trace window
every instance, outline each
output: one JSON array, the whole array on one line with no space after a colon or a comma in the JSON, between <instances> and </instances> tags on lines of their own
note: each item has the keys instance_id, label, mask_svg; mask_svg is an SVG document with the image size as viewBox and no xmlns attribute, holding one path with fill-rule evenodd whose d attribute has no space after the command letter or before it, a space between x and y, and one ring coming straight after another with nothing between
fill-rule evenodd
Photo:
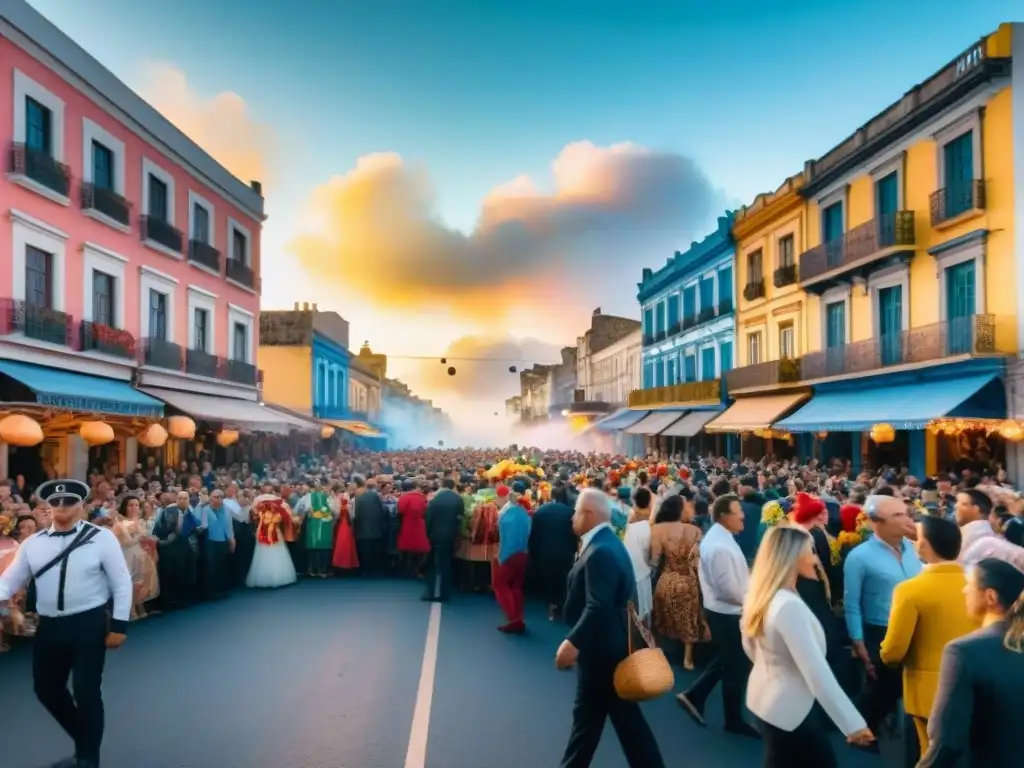
<instances>
[{"instance_id":1,"label":"window","mask_svg":"<svg viewBox=\"0 0 1024 768\"><path fill-rule=\"evenodd\" d=\"M752 365L759 364L762 359L762 335L760 331L748 334L747 339L748 349L747 351L748 365Z\"/></svg>"},{"instance_id":2,"label":"window","mask_svg":"<svg viewBox=\"0 0 1024 768\"><path fill-rule=\"evenodd\" d=\"M684 288L683 295L683 315L685 320L691 320L695 319L697 313L696 304L697 298L696 285L691 285Z\"/></svg>"},{"instance_id":3,"label":"window","mask_svg":"<svg viewBox=\"0 0 1024 768\"><path fill-rule=\"evenodd\" d=\"M876 182L875 187L876 216L881 220L891 219L898 211L899 204L898 185L899 180L897 171L893 171Z\"/></svg>"},{"instance_id":4,"label":"window","mask_svg":"<svg viewBox=\"0 0 1024 768\"><path fill-rule=\"evenodd\" d=\"M976 263L972 260L954 265L946 269L945 278L946 283L948 354L964 354L971 351L973 344L973 317L976 313L977 294L976 289Z\"/></svg>"},{"instance_id":5,"label":"window","mask_svg":"<svg viewBox=\"0 0 1024 768\"><path fill-rule=\"evenodd\" d=\"M701 362L700 377L701 381L709 381L715 379L716 367L716 351L715 347L706 347L701 352Z\"/></svg>"},{"instance_id":6,"label":"window","mask_svg":"<svg viewBox=\"0 0 1024 768\"><path fill-rule=\"evenodd\" d=\"M92 140L92 183L96 187L108 190L114 190L114 165L115 161L113 151L99 142Z\"/></svg>"},{"instance_id":7,"label":"window","mask_svg":"<svg viewBox=\"0 0 1024 768\"><path fill-rule=\"evenodd\" d=\"M148 209L147 214L152 218L169 223L169 204L168 185L161 179L152 174L148 175L148 188L149 192Z\"/></svg>"},{"instance_id":8,"label":"window","mask_svg":"<svg viewBox=\"0 0 1024 768\"><path fill-rule=\"evenodd\" d=\"M116 320L114 308L115 294L115 276L94 269L92 275L93 298L92 309L92 323L112 327L116 327Z\"/></svg>"},{"instance_id":9,"label":"window","mask_svg":"<svg viewBox=\"0 0 1024 768\"><path fill-rule=\"evenodd\" d=\"M248 243L248 239L244 233L235 228L232 228L232 258L237 262L248 265L249 264Z\"/></svg>"},{"instance_id":10,"label":"window","mask_svg":"<svg viewBox=\"0 0 1024 768\"><path fill-rule=\"evenodd\" d=\"M660 359L656 359L654 364L655 366L655 386L660 387L665 385L665 369L664 360Z\"/></svg>"},{"instance_id":11,"label":"window","mask_svg":"<svg viewBox=\"0 0 1024 768\"><path fill-rule=\"evenodd\" d=\"M779 359L794 359L796 355L795 352L795 340L794 327L792 323L787 323L779 326Z\"/></svg>"},{"instance_id":12,"label":"window","mask_svg":"<svg viewBox=\"0 0 1024 768\"><path fill-rule=\"evenodd\" d=\"M973 198L972 183L974 179L973 131L969 130L944 145L943 152L944 177L946 190L945 199L945 216L950 219L973 208Z\"/></svg>"},{"instance_id":13,"label":"window","mask_svg":"<svg viewBox=\"0 0 1024 768\"><path fill-rule=\"evenodd\" d=\"M747 259L748 284L760 282L763 278L762 265L762 251L759 249L748 254Z\"/></svg>"},{"instance_id":14,"label":"window","mask_svg":"<svg viewBox=\"0 0 1024 768\"><path fill-rule=\"evenodd\" d=\"M822 213L822 243L832 243L841 241L844 232L843 219L843 201L838 201L825 208Z\"/></svg>"},{"instance_id":15,"label":"window","mask_svg":"<svg viewBox=\"0 0 1024 768\"><path fill-rule=\"evenodd\" d=\"M149 296L149 311L150 315L149 328L149 337L155 339L166 341L168 337L167 332L167 294L161 292L154 289L150 289Z\"/></svg>"},{"instance_id":16,"label":"window","mask_svg":"<svg viewBox=\"0 0 1024 768\"><path fill-rule=\"evenodd\" d=\"M684 367L685 383L693 382L697 380L697 359L695 354L687 354L684 358Z\"/></svg>"},{"instance_id":17,"label":"window","mask_svg":"<svg viewBox=\"0 0 1024 768\"><path fill-rule=\"evenodd\" d=\"M902 346L902 286L898 285L878 289L878 303L879 325L878 332L882 365L891 365L902 362L901 350Z\"/></svg>"},{"instance_id":18,"label":"window","mask_svg":"<svg viewBox=\"0 0 1024 768\"><path fill-rule=\"evenodd\" d=\"M679 311L679 295L674 293L668 297L668 325L670 328L676 325L680 322Z\"/></svg>"},{"instance_id":19,"label":"window","mask_svg":"<svg viewBox=\"0 0 1024 768\"><path fill-rule=\"evenodd\" d=\"M210 244L210 218L208 209L197 202L194 201L192 215L192 239L202 243Z\"/></svg>"},{"instance_id":20,"label":"window","mask_svg":"<svg viewBox=\"0 0 1024 768\"><path fill-rule=\"evenodd\" d=\"M700 308L701 312L714 308L714 282L712 278L702 277L699 282Z\"/></svg>"},{"instance_id":21,"label":"window","mask_svg":"<svg viewBox=\"0 0 1024 768\"><path fill-rule=\"evenodd\" d=\"M234 345L234 352L233 359L242 362L248 362L248 329L245 323L235 322L233 327Z\"/></svg>"},{"instance_id":22,"label":"window","mask_svg":"<svg viewBox=\"0 0 1024 768\"><path fill-rule=\"evenodd\" d=\"M720 305L724 305L727 301L731 306L732 300L732 287L733 289L732 267L728 266L719 270L718 275L718 292Z\"/></svg>"},{"instance_id":23,"label":"window","mask_svg":"<svg viewBox=\"0 0 1024 768\"><path fill-rule=\"evenodd\" d=\"M725 373L732 369L732 341L726 341L721 343L719 348L720 368L721 374L724 378Z\"/></svg>"},{"instance_id":24,"label":"window","mask_svg":"<svg viewBox=\"0 0 1024 768\"><path fill-rule=\"evenodd\" d=\"M782 237L778 240L778 266L781 268L794 266L795 262L794 245L794 236L790 234Z\"/></svg>"},{"instance_id":25,"label":"window","mask_svg":"<svg viewBox=\"0 0 1024 768\"><path fill-rule=\"evenodd\" d=\"M53 309L53 254L31 246L26 246L25 277L25 302L28 306Z\"/></svg>"},{"instance_id":26,"label":"window","mask_svg":"<svg viewBox=\"0 0 1024 768\"><path fill-rule=\"evenodd\" d=\"M209 312L207 309L198 307L194 309L194 336L193 349L210 352L209 324Z\"/></svg>"},{"instance_id":27,"label":"window","mask_svg":"<svg viewBox=\"0 0 1024 768\"><path fill-rule=\"evenodd\" d=\"M643 327L644 336L652 336L654 332L653 323L653 309L649 307L644 310Z\"/></svg>"},{"instance_id":28,"label":"window","mask_svg":"<svg viewBox=\"0 0 1024 768\"><path fill-rule=\"evenodd\" d=\"M52 128L53 120L52 111L31 97L26 96L26 124L25 143L28 148L44 154L52 156L53 152L53 137Z\"/></svg>"},{"instance_id":29,"label":"window","mask_svg":"<svg viewBox=\"0 0 1024 768\"><path fill-rule=\"evenodd\" d=\"M643 388L648 389L654 387L654 363L651 361L645 361L643 368Z\"/></svg>"},{"instance_id":30,"label":"window","mask_svg":"<svg viewBox=\"0 0 1024 768\"><path fill-rule=\"evenodd\" d=\"M846 314L845 316L846 305L846 301L838 301L826 305L826 348L833 349L845 345L846 341Z\"/></svg>"},{"instance_id":31,"label":"window","mask_svg":"<svg viewBox=\"0 0 1024 768\"><path fill-rule=\"evenodd\" d=\"M659 334L663 334L666 329L666 311L665 302L658 302L656 310L656 332Z\"/></svg>"},{"instance_id":32,"label":"window","mask_svg":"<svg viewBox=\"0 0 1024 768\"><path fill-rule=\"evenodd\" d=\"M673 385L678 383L677 359L673 358L669 358L666 362L667 367L666 382L669 385Z\"/></svg>"}]
</instances>

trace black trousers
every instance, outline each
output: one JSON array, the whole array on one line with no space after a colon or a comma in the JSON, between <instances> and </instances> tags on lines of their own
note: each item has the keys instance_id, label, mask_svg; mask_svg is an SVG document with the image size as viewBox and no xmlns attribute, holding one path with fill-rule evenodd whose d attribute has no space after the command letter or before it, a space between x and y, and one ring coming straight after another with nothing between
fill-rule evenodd
<instances>
[{"instance_id":1,"label":"black trousers","mask_svg":"<svg viewBox=\"0 0 1024 768\"><path fill-rule=\"evenodd\" d=\"M589 768L599 745L606 719L610 719L630 768L664 768L664 762L654 736L637 703L624 701L617 696L613 685L614 666L590 668L581 665L577 673L577 684L571 732L561 763L561 768Z\"/></svg>"},{"instance_id":2,"label":"black trousers","mask_svg":"<svg viewBox=\"0 0 1024 768\"><path fill-rule=\"evenodd\" d=\"M425 581L424 598L430 600L439 600L446 601L450 599L452 580L452 573L454 554L454 541L431 541L431 550L428 556L428 566Z\"/></svg>"},{"instance_id":3,"label":"black trousers","mask_svg":"<svg viewBox=\"0 0 1024 768\"><path fill-rule=\"evenodd\" d=\"M378 539L363 539L356 542L361 571L365 575L378 576L385 575L387 568L387 541L383 538Z\"/></svg>"},{"instance_id":4,"label":"black trousers","mask_svg":"<svg viewBox=\"0 0 1024 768\"><path fill-rule=\"evenodd\" d=\"M837 758L829 738L830 729L825 727L816 709L813 709L795 730L787 732L756 717L756 725L764 740L764 751L763 768L838 768Z\"/></svg>"},{"instance_id":5,"label":"black trousers","mask_svg":"<svg viewBox=\"0 0 1024 768\"><path fill-rule=\"evenodd\" d=\"M39 701L74 741L76 758L98 762L104 729L104 711L101 688L106 655L107 613L106 605L82 613L56 618L41 616L34 640L33 677L35 693ZM73 688L68 690L69 677Z\"/></svg>"},{"instance_id":6,"label":"black trousers","mask_svg":"<svg viewBox=\"0 0 1024 768\"><path fill-rule=\"evenodd\" d=\"M207 537L203 550L204 596L208 598L220 597L229 591L230 556L231 558L230 546L227 541L220 542L211 540Z\"/></svg>"},{"instance_id":7,"label":"black trousers","mask_svg":"<svg viewBox=\"0 0 1024 768\"><path fill-rule=\"evenodd\" d=\"M701 675L685 694L692 703L703 712L706 701L716 685L721 681L725 727L731 729L744 727L743 713L744 695L751 668L751 664L743 649L739 615L723 614L712 611L704 611L710 631L714 656Z\"/></svg>"},{"instance_id":8,"label":"black trousers","mask_svg":"<svg viewBox=\"0 0 1024 768\"><path fill-rule=\"evenodd\" d=\"M560 557L546 556L538 559L537 563L540 574L543 593L549 606L555 606L559 611L564 608L567 584L567 577L574 563L574 552Z\"/></svg>"},{"instance_id":9,"label":"black trousers","mask_svg":"<svg viewBox=\"0 0 1024 768\"><path fill-rule=\"evenodd\" d=\"M251 524L234 520L233 524L236 543L236 548L231 560L231 567L232 585L237 586L244 586L251 563L255 547L255 536Z\"/></svg>"},{"instance_id":10,"label":"black trousers","mask_svg":"<svg viewBox=\"0 0 1024 768\"><path fill-rule=\"evenodd\" d=\"M866 721L869 728L877 735L880 724L891 713L895 711L902 694L902 673L900 668L887 666L880 660L880 646L888 628L864 624L864 642L875 671L875 678L867 678L863 693L857 702L858 708Z\"/></svg>"}]
</instances>

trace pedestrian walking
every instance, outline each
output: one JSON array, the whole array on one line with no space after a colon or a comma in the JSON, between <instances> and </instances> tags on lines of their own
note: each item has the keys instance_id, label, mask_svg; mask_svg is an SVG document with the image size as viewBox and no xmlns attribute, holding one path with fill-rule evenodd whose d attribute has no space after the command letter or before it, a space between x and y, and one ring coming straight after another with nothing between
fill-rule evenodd
<instances>
[{"instance_id":1,"label":"pedestrian walking","mask_svg":"<svg viewBox=\"0 0 1024 768\"><path fill-rule=\"evenodd\" d=\"M47 481L36 492L50 507L51 527L33 535L22 544L13 563L0 577L0 603L4 603L29 582L34 579L39 623L35 634L33 668L34 686L38 699L75 743L75 756L57 763L50 768L98 768L104 727L104 713L101 689L106 650L119 648L125 640L132 605L133 583L120 544L111 530L83 521L83 505L90 488L83 482L68 479Z\"/></svg>"}]
</instances>

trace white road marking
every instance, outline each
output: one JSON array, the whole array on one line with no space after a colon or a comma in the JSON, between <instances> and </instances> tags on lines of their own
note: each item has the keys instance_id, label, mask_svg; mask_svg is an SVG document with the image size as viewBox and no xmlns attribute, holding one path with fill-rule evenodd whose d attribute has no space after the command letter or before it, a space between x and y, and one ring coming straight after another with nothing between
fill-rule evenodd
<instances>
[{"instance_id":1,"label":"white road marking","mask_svg":"<svg viewBox=\"0 0 1024 768\"><path fill-rule=\"evenodd\" d=\"M427 754L428 736L433 692L436 669L441 615L441 604L434 602L431 606L420 679L412 722L409 743L404 768L425 768Z\"/></svg>"}]
</instances>

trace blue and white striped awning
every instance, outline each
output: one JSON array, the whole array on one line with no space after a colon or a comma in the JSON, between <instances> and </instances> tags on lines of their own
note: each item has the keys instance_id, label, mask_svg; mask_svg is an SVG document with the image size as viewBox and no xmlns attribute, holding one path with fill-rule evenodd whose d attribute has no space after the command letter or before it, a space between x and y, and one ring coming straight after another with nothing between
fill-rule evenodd
<instances>
[{"instance_id":1,"label":"blue and white striped awning","mask_svg":"<svg viewBox=\"0 0 1024 768\"><path fill-rule=\"evenodd\" d=\"M634 425L647 416L649 412L648 410L633 410L628 408L623 408L593 425L598 429L605 432L614 432L623 430Z\"/></svg>"}]
</instances>

